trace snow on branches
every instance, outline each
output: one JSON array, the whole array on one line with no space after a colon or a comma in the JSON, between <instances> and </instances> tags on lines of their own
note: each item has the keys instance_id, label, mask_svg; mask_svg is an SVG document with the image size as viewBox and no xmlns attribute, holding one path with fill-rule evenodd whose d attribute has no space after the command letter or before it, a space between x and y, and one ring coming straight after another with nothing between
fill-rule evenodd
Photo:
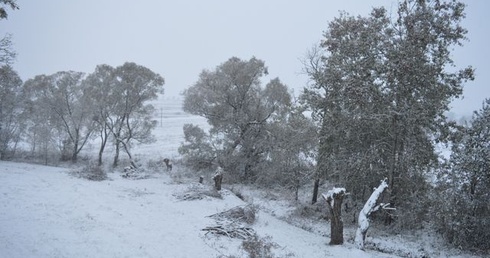
<instances>
[{"instance_id":1,"label":"snow on branches","mask_svg":"<svg viewBox=\"0 0 490 258\"><path fill-rule=\"evenodd\" d=\"M323 198L327 201L331 217L331 236L330 245L338 245L343 244L344 239L343 238L343 222L341 216L341 207L344 196L347 194L345 188L334 188L328 192L322 194Z\"/></svg>"},{"instance_id":2,"label":"snow on branches","mask_svg":"<svg viewBox=\"0 0 490 258\"><path fill-rule=\"evenodd\" d=\"M323 197L333 209L335 197L338 195L345 195L346 193L346 189L344 188L333 188L333 189L328 191L327 193L323 193L322 195Z\"/></svg>"}]
</instances>

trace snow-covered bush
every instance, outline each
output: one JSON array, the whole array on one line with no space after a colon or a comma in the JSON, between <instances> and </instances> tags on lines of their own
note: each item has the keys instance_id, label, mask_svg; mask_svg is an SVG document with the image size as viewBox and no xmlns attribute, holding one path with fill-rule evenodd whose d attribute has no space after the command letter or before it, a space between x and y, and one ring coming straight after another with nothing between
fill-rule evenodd
<instances>
[{"instance_id":1,"label":"snow-covered bush","mask_svg":"<svg viewBox=\"0 0 490 258\"><path fill-rule=\"evenodd\" d=\"M272 248L277 247L277 244L271 241L272 238L270 236L262 238L255 234L253 238L243 241L242 245L242 249L248 253L248 257L251 258L273 258L275 257L273 253L272 252Z\"/></svg>"},{"instance_id":2,"label":"snow-covered bush","mask_svg":"<svg viewBox=\"0 0 490 258\"><path fill-rule=\"evenodd\" d=\"M207 186L205 186L201 184L192 184L192 185L182 192L174 194L174 195L177 199L185 201L198 200L204 199L208 197L222 199L222 194L214 189Z\"/></svg>"},{"instance_id":3,"label":"snow-covered bush","mask_svg":"<svg viewBox=\"0 0 490 258\"><path fill-rule=\"evenodd\" d=\"M94 162L88 162L87 164L72 171L71 174L79 178L82 178L87 179L93 181L102 181L107 179L107 172L105 171L103 166L99 166Z\"/></svg>"}]
</instances>

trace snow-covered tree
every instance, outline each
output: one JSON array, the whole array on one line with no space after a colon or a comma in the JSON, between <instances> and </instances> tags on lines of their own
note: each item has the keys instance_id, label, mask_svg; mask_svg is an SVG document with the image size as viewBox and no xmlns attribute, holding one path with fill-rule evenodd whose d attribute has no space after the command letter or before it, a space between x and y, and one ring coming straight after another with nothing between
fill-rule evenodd
<instances>
[{"instance_id":1,"label":"snow-covered tree","mask_svg":"<svg viewBox=\"0 0 490 258\"><path fill-rule=\"evenodd\" d=\"M14 149L11 143L16 143L20 140L21 126L20 111L21 97L21 91L22 81L16 72L12 68L10 65L15 58L16 54L12 49L11 35L7 33L0 41L0 160L5 159L8 151ZM15 0L0 0L0 20L7 18L7 6L14 10L19 8Z\"/></svg>"},{"instance_id":2,"label":"snow-covered tree","mask_svg":"<svg viewBox=\"0 0 490 258\"><path fill-rule=\"evenodd\" d=\"M1 66L5 65L9 65L15 59L16 55L15 51L13 51L12 46L11 34L7 34L1 39L0 40L0 64ZM18 4L17 6L16 0L0 0L0 20L9 18L8 17L8 15L7 11L8 7L13 10L19 9Z\"/></svg>"},{"instance_id":3,"label":"snow-covered tree","mask_svg":"<svg viewBox=\"0 0 490 258\"><path fill-rule=\"evenodd\" d=\"M213 167L213 162L215 161L218 150L212 144L213 140L209 138L211 137L204 130L199 127L192 124L185 124L183 128L184 138L184 143L179 147L178 151L183 157L183 162L193 169L197 170L206 169Z\"/></svg>"},{"instance_id":4,"label":"snow-covered tree","mask_svg":"<svg viewBox=\"0 0 490 258\"><path fill-rule=\"evenodd\" d=\"M107 65L101 65L97 66L95 72L89 75L85 83L87 86L87 102L91 103L93 120L97 123L100 137L102 141L99 153L99 164L101 164L103 151L110 132L113 138L116 152L114 157L113 166L118 166L120 148L122 147L132 162L131 146L135 141L142 143L148 142L153 140L151 132L156 126L156 120L153 119L154 107L147 102L157 98L159 93L163 93L163 89L164 79L158 74L145 67L129 62L115 68Z\"/></svg>"},{"instance_id":5,"label":"snow-covered tree","mask_svg":"<svg viewBox=\"0 0 490 258\"><path fill-rule=\"evenodd\" d=\"M255 167L263 157L267 147L260 144L267 136L265 128L268 120L277 111L274 106L269 104L261 85L260 78L268 73L263 61L255 58L246 61L233 57L217 67L214 71L203 71L200 75L198 81L184 92L184 111L197 115L205 117L211 126L210 135L217 140L213 144L217 146L214 155L216 163L228 171L233 171L237 177L249 180L255 176L257 171ZM280 107L284 103L278 103Z\"/></svg>"},{"instance_id":6,"label":"snow-covered tree","mask_svg":"<svg viewBox=\"0 0 490 258\"><path fill-rule=\"evenodd\" d=\"M397 211L416 212L420 207L412 207L412 199L424 194L427 185L424 173L437 166L438 162L433 143L434 139L444 141L449 127L444 114L451 100L461 95L464 81L473 79L473 70L469 68L457 70L449 53L455 45L461 45L467 31L459 25L464 16L464 4L457 1L424 1L406 0L400 2L394 19L384 8L374 8L367 17L355 17L344 13L330 23L319 50L307 61L307 70L313 83L305 90L303 97L315 112L321 123L317 175L344 184L352 193L355 200L365 199L378 178L387 177L389 186L384 202L403 207ZM416 218L400 217L406 226L413 226Z\"/></svg>"},{"instance_id":7,"label":"snow-covered tree","mask_svg":"<svg viewBox=\"0 0 490 258\"><path fill-rule=\"evenodd\" d=\"M79 154L89 139L93 131L93 123L89 107L84 102L84 88L82 82L84 78L85 74L80 72L68 71L64 71L49 75L39 75L25 82L24 89L27 94L31 109L38 109L42 112L34 112L32 114L41 115L45 121L49 120L52 127L57 127L60 133L59 138L62 155L63 160L70 159L76 163ZM31 119L31 121L42 121L44 120Z\"/></svg>"},{"instance_id":8,"label":"snow-covered tree","mask_svg":"<svg viewBox=\"0 0 490 258\"><path fill-rule=\"evenodd\" d=\"M16 0L0 0L0 19L6 19L8 18L8 14L6 9L9 9L6 7L8 7L13 10L19 9L18 4L17 6Z\"/></svg>"},{"instance_id":9,"label":"snow-covered tree","mask_svg":"<svg viewBox=\"0 0 490 258\"><path fill-rule=\"evenodd\" d=\"M268 127L272 134L269 141L270 149L267 161L261 167L262 170L269 172L260 176L258 182L264 185L277 185L284 186L293 191L295 198L297 201L300 187L312 178L317 150L317 128L313 121L305 116L302 108L298 106L290 108L288 115L276 120L272 121Z\"/></svg>"},{"instance_id":10,"label":"snow-covered tree","mask_svg":"<svg viewBox=\"0 0 490 258\"><path fill-rule=\"evenodd\" d=\"M308 133L309 120L304 119L304 125L298 120L302 120L300 112L293 116L291 97L287 87L277 78L270 80L264 87L260 80L267 72L264 62L254 57L249 60L243 60L233 57L211 71L204 70L200 75L198 81L184 92L184 111L206 118L211 127L209 134L191 125L185 127L186 141L180 149L185 159L193 164L208 165L221 165L233 178L251 182L273 177L271 169L277 172L280 168L279 163L292 165L287 169L292 173L300 173L310 149L304 147L312 141L294 142L298 138L286 139L297 133Z\"/></svg>"},{"instance_id":11,"label":"snow-covered tree","mask_svg":"<svg viewBox=\"0 0 490 258\"><path fill-rule=\"evenodd\" d=\"M132 158L130 152L131 142L136 141L142 143L150 142L154 139L151 132L156 126L157 122L152 117L155 110L153 106L146 102L157 99L159 93L163 93L164 80L162 76L143 66L128 62L116 68L115 73L117 82L115 91L119 94L120 98L116 105L113 119L109 119L115 123L109 123L109 128L113 134L116 146L116 155L114 159L114 166L117 166L117 157L119 150L121 143L131 161Z\"/></svg>"},{"instance_id":12,"label":"snow-covered tree","mask_svg":"<svg viewBox=\"0 0 490 258\"><path fill-rule=\"evenodd\" d=\"M22 81L16 72L8 65L0 66L0 161L6 158L8 152L15 150L15 144L19 142L21 135L24 123L21 117L23 108L22 105L23 100L22 89Z\"/></svg>"},{"instance_id":13,"label":"snow-covered tree","mask_svg":"<svg viewBox=\"0 0 490 258\"><path fill-rule=\"evenodd\" d=\"M112 66L106 65L98 65L93 73L89 74L84 81L86 89L84 93L85 97L85 103L91 107L92 118L95 124L95 130L98 132L100 140L100 146L98 154L98 166L102 165L103 161L103 154L111 133L109 127L110 121L109 119L114 112L113 108L117 105L113 104L118 101L119 97L114 95L114 91L117 83L115 74L115 70Z\"/></svg>"},{"instance_id":14,"label":"snow-covered tree","mask_svg":"<svg viewBox=\"0 0 490 258\"><path fill-rule=\"evenodd\" d=\"M16 52L12 49L12 36L11 34L7 34L1 39L0 40L0 64L3 65L10 65L14 60L16 56Z\"/></svg>"},{"instance_id":15,"label":"snow-covered tree","mask_svg":"<svg viewBox=\"0 0 490 258\"><path fill-rule=\"evenodd\" d=\"M471 123L461 131L457 141L453 143L449 167L442 172L439 176L437 192L436 209L433 210L436 223L439 229L448 240L456 246L471 249L475 248L490 251L490 229L490 131L490 98L484 101L482 109L474 113Z\"/></svg>"}]
</instances>

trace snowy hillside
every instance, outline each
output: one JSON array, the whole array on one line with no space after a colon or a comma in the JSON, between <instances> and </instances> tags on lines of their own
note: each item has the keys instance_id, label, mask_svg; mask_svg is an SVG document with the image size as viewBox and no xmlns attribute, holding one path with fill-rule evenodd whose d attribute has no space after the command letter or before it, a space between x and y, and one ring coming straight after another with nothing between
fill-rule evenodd
<instances>
[{"instance_id":1,"label":"snowy hillside","mask_svg":"<svg viewBox=\"0 0 490 258\"><path fill-rule=\"evenodd\" d=\"M178 199L178 195L194 187L192 185L174 184L168 175L162 174L149 179L139 180L127 180L114 173L109 181L95 182L75 178L69 175L67 169L47 167L6 162L0 162L0 202L2 206L0 213L0 257L176 257L217 257L221 254L232 254L242 257L239 248L240 240L206 235L202 228L216 224L209 216L245 203L226 190L222 193L223 199L209 197L199 200L186 201ZM350 246L344 247L332 247L327 245L327 239L289 225L265 213L260 213L254 227L259 234L272 236L272 240L280 245L279 251L284 254L294 253L296 257L379 257L379 254L366 254Z\"/></svg>"},{"instance_id":2,"label":"snowy hillside","mask_svg":"<svg viewBox=\"0 0 490 258\"><path fill-rule=\"evenodd\" d=\"M227 187L218 194L212 193L210 180L205 180L204 184L175 182L183 168L176 167L170 172L162 170L151 172L146 179L134 180L123 178L120 170L109 173L109 180L98 182L74 177L71 169L0 161L0 257L20 258L29 257L176 257L247 257L247 253L241 247L242 240L212 234L202 230L208 227L216 227L218 222L211 215L226 211L238 206L242 207L249 205L233 194ZM259 208L255 222L248 226L260 236L274 243L272 250L276 257L398 257L370 250L365 252L358 250L349 241L341 246L328 246L328 235L302 229L287 223L277 215L286 207L262 199L257 193L243 193L253 197L253 201ZM148 160L166 157L173 159L178 158L177 148L183 140L182 127L184 123L207 124L204 119L186 114L180 110L180 99L169 99L157 102L159 125L155 132L158 141L150 145L136 146L134 152L144 165ZM96 144L87 150L97 151ZM420 254L414 249L413 256ZM400 243L393 242L394 247Z\"/></svg>"}]
</instances>

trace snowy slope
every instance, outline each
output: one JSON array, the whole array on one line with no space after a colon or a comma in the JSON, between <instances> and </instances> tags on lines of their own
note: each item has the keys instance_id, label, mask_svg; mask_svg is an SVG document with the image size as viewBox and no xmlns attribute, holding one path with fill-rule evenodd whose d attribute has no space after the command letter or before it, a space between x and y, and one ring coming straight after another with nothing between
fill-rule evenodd
<instances>
[{"instance_id":1,"label":"snowy slope","mask_svg":"<svg viewBox=\"0 0 490 258\"><path fill-rule=\"evenodd\" d=\"M123 179L118 173L111 174L111 181L95 182L73 177L69 174L67 169L6 162L0 162L0 204L0 257L174 257L216 257L221 254L245 255L238 248L240 240L218 239L214 236L206 235L201 229L216 224L207 216L245 204L239 199L225 190L222 199L208 197L202 200L184 201L176 197L192 186L185 184L174 184L168 175L162 173L148 179L138 180ZM278 253L293 254L298 257L380 257L380 254L370 254L362 252L352 247L333 247L327 245L328 239L292 226L266 213L260 213L254 227L261 236L272 236L272 241L280 245Z\"/></svg>"}]
</instances>

